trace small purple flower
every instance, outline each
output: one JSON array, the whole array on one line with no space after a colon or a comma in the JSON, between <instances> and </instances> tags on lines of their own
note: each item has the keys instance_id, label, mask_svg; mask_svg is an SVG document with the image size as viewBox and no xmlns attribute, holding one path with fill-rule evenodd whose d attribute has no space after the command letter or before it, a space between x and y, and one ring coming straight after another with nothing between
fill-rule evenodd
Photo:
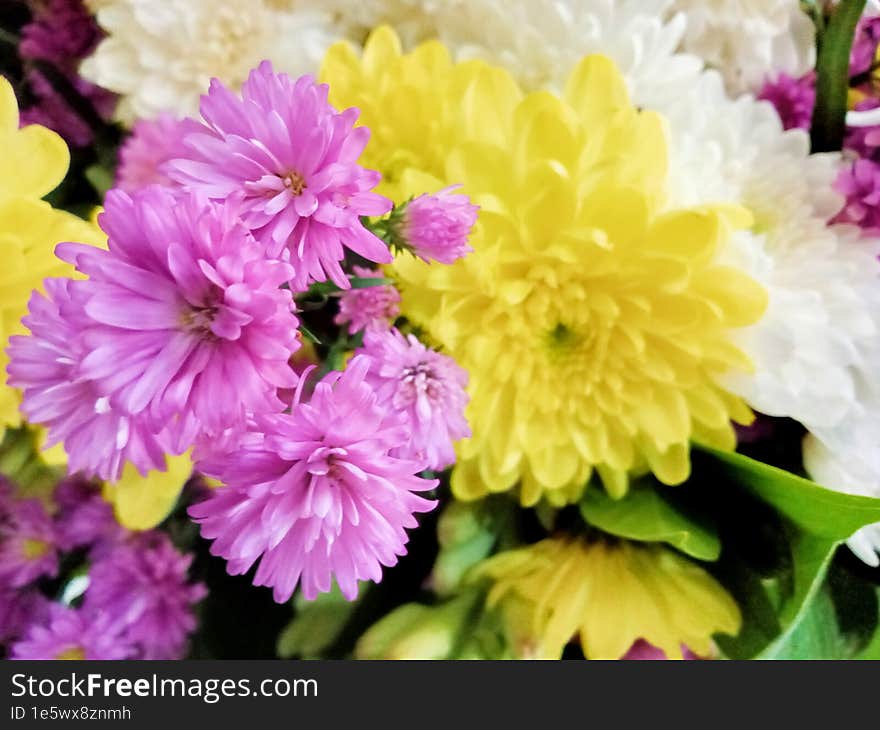
<instances>
[{"instance_id":1,"label":"small purple flower","mask_svg":"<svg viewBox=\"0 0 880 730\"><path fill-rule=\"evenodd\" d=\"M357 596L359 580L381 581L383 566L393 566L406 551L407 529L418 526L413 513L430 511L437 503L416 494L434 488L438 482L416 476L426 465L394 456L393 452L409 440L408 428L382 404L365 380L371 359L356 355L343 373L331 372L317 384L309 403L296 402L290 414L258 417L254 429L244 435L235 451L198 463L201 470L227 485L215 490L209 499L189 508L191 517L201 525L202 537L214 541L210 551L227 559L230 574L244 574L259 559L254 584L273 587L274 600L283 602L289 599L299 582L307 600L330 590L333 576L347 599Z\"/></svg>"},{"instance_id":2,"label":"small purple flower","mask_svg":"<svg viewBox=\"0 0 880 730\"><path fill-rule=\"evenodd\" d=\"M809 131L816 99L815 80L815 73L811 72L800 78L794 78L781 72L775 80L767 79L757 98L771 102L776 109L785 130L800 128Z\"/></svg>"},{"instance_id":3,"label":"small purple flower","mask_svg":"<svg viewBox=\"0 0 880 730\"><path fill-rule=\"evenodd\" d=\"M83 609L86 616L99 615L105 618L111 632L116 632L137 649L136 658L149 659L180 659L184 655L188 638L197 625L193 608L207 593L204 584L187 582L192 556L179 553L164 533L152 531L137 535L108 551L91 566Z\"/></svg>"},{"instance_id":4,"label":"small purple flower","mask_svg":"<svg viewBox=\"0 0 880 730\"><path fill-rule=\"evenodd\" d=\"M452 358L427 348L413 335L403 336L397 329L385 332L367 331L363 347L358 351L371 357L375 363L368 372L366 381L376 392L379 404L400 415L409 429L410 440L396 452L404 458L426 462L427 468L439 471L455 463L454 442L471 435L464 413L468 400L466 390L468 375Z\"/></svg>"},{"instance_id":5,"label":"small purple flower","mask_svg":"<svg viewBox=\"0 0 880 730\"><path fill-rule=\"evenodd\" d=\"M642 639L638 639L632 646L625 655L620 658L623 660L666 660L667 657L664 651ZM695 655L687 646L681 645L683 658L687 660L696 660L701 658Z\"/></svg>"},{"instance_id":6,"label":"small purple flower","mask_svg":"<svg viewBox=\"0 0 880 730\"><path fill-rule=\"evenodd\" d=\"M393 258L384 243L361 225L360 216L381 216L391 208L391 201L371 191L381 179L379 173L362 168L356 163L370 135L366 127L353 128L359 112L354 108L339 112L327 102L328 85L317 85L309 75L293 81L285 74L276 74L267 60L249 74L240 98L214 78L207 95L202 97L201 113L206 122L201 132L187 135L184 142L191 150L185 159L174 160L168 164L168 176L217 200L236 194L244 194L241 216L271 257L287 257L295 270L290 283L296 291L305 290L310 283L330 279L342 289L350 286L341 266L346 248L371 261L388 264Z\"/></svg>"},{"instance_id":7,"label":"small purple flower","mask_svg":"<svg viewBox=\"0 0 880 730\"><path fill-rule=\"evenodd\" d=\"M125 462L130 460L142 473L165 467L164 453L171 445L161 442L152 431L111 406L108 398L94 381L82 376L81 365L87 353L83 332L92 323L85 313L83 292L69 279L46 279L45 283L46 297L36 291L31 297L28 314L22 321L32 334L11 337L8 350L10 361L8 366L9 384L23 389L22 411L31 423L44 424L48 429L47 446L62 442L68 457L69 471L110 480L119 479Z\"/></svg>"},{"instance_id":8,"label":"small purple flower","mask_svg":"<svg viewBox=\"0 0 880 730\"><path fill-rule=\"evenodd\" d=\"M60 604L50 604L48 617L32 623L22 639L11 646L11 658L22 660L115 660L131 658L132 648L118 634L112 631L107 617L100 615L86 615L83 611L70 608Z\"/></svg>"},{"instance_id":9,"label":"small purple flower","mask_svg":"<svg viewBox=\"0 0 880 730\"><path fill-rule=\"evenodd\" d=\"M45 621L48 617L49 601L38 591L34 589L1 587L0 592L0 644L7 643L21 635L34 623Z\"/></svg>"},{"instance_id":10,"label":"small purple flower","mask_svg":"<svg viewBox=\"0 0 880 730\"><path fill-rule=\"evenodd\" d=\"M833 187L846 198L845 205L833 220L838 223L849 223L859 226L865 234L872 235L880 234L880 164L869 159L858 159L850 167L841 169Z\"/></svg>"},{"instance_id":11,"label":"small purple flower","mask_svg":"<svg viewBox=\"0 0 880 730\"><path fill-rule=\"evenodd\" d=\"M86 282L74 282L85 299L84 310L94 323L82 335L90 350L79 366L83 377L97 382L113 408L151 424L156 431L170 423L175 426L177 446L182 446L200 430L215 434L242 425L248 413L279 412L285 407L276 390L295 386L298 378L287 362L299 345L292 293L279 287L293 275L291 265L267 259L262 248L239 222L237 202L213 203L193 194L178 195L166 188L152 186L131 196L117 189L108 193L99 222L109 237L109 251L71 242L57 245L56 254L90 277Z\"/></svg>"},{"instance_id":12,"label":"small purple flower","mask_svg":"<svg viewBox=\"0 0 880 730\"><path fill-rule=\"evenodd\" d=\"M880 126L870 126L866 127L848 127L843 147L855 153L860 157L870 159L876 162L880 162ZM854 106L856 111L865 111L880 107L880 100L872 98L866 98Z\"/></svg>"},{"instance_id":13,"label":"small purple flower","mask_svg":"<svg viewBox=\"0 0 880 730\"><path fill-rule=\"evenodd\" d=\"M130 135L120 148L116 182L119 188L130 193L152 184L157 184L169 187L177 185L167 175L163 167L169 160L186 155L186 149L183 145L183 139L187 134L201 129L201 124L189 118L179 119L165 112L153 120L142 119L136 122Z\"/></svg>"},{"instance_id":14,"label":"small purple flower","mask_svg":"<svg viewBox=\"0 0 880 730\"><path fill-rule=\"evenodd\" d=\"M865 16L860 19L857 25L850 55L850 76L853 77L868 73L875 64L878 45L880 41L880 17L872 16Z\"/></svg>"},{"instance_id":15,"label":"small purple flower","mask_svg":"<svg viewBox=\"0 0 880 730\"><path fill-rule=\"evenodd\" d=\"M56 132L73 147L86 147L93 141L93 131L87 122L75 111L71 107L63 96L59 94L42 73L34 70L27 73L28 86L35 100L32 104L22 109L20 115L20 127L35 124L49 128Z\"/></svg>"},{"instance_id":16,"label":"small purple flower","mask_svg":"<svg viewBox=\"0 0 880 730\"><path fill-rule=\"evenodd\" d=\"M392 224L398 243L426 262L433 260L449 265L473 250L467 242L477 218L479 207L472 204L468 196L452 192L461 185L452 185L434 194L421 194L404 205L400 219Z\"/></svg>"},{"instance_id":17,"label":"small purple flower","mask_svg":"<svg viewBox=\"0 0 880 730\"><path fill-rule=\"evenodd\" d=\"M71 550L108 540L116 541L124 534L124 530L117 522L114 516L112 506L102 496L99 488L94 484L73 476L61 481L56 488L53 496L58 509L55 515L55 523L59 546L64 550Z\"/></svg>"},{"instance_id":18,"label":"small purple flower","mask_svg":"<svg viewBox=\"0 0 880 730\"><path fill-rule=\"evenodd\" d=\"M25 586L44 576L54 577L58 570L57 540L52 521L40 499L14 499L5 505L0 518L0 584L17 588Z\"/></svg>"},{"instance_id":19,"label":"small purple flower","mask_svg":"<svg viewBox=\"0 0 880 730\"><path fill-rule=\"evenodd\" d=\"M37 61L49 65L68 82L73 90L103 118L108 118L112 115L116 100L115 95L86 81L79 76L77 70L80 60L92 52L102 35L94 19L80 0L47 0L31 4L36 7L32 20L22 28L22 38L18 52L25 62ZM82 147L91 143L93 136L92 128L56 89L40 68L28 68L26 74L29 88L36 102L21 111L21 124L40 124L56 131L73 146Z\"/></svg>"},{"instance_id":20,"label":"small purple flower","mask_svg":"<svg viewBox=\"0 0 880 730\"><path fill-rule=\"evenodd\" d=\"M362 330L387 330L399 314L400 294L394 286L385 284L362 288L352 288L342 293L339 302L339 311L333 320L339 326L347 324L349 333L354 334ZM384 278L383 272L354 265L353 272L359 278Z\"/></svg>"},{"instance_id":21,"label":"small purple flower","mask_svg":"<svg viewBox=\"0 0 880 730\"><path fill-rule=\"evenodd\" d=\"M89 54L96 46L102 35L94 19L81 0L44 0L31 4L36 7L32 20L22 28L19 52L23 59L49 61L61 68L74 71L78 60Z\"/></svg>"}]
</instances>

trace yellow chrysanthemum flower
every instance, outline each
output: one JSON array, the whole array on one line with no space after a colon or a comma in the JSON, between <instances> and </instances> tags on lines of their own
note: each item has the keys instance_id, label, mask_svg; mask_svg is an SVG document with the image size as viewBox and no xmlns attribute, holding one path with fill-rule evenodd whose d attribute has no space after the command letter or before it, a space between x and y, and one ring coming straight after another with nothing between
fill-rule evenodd
<instances>
[{"instance_id":1,"label":"yellow chrysanthemum flower","mask_svg":"<svg viewBox=\"0 0 880 730\"><path fill-rule=\"evenodd\" d=\"M453 68L449 53L440 42L433 41L422 44L410 54L402 54L400 41L392 29L384 25L372 33L365 44L362 56L348 42L339 42L329 49L322 66L321 81L330 83L330 101L339 108L355 106L360 110L358 124L370 128L371 140L360 160L361 165L382 172L382 181L375 190L396 200L401 200L400 177L405 170L413 167L432 170L441 165L446 151L442 142L443 121L450 111L445 98L435 92L439 80L447 78Z\"/></svg>"},{"instance_id":2,"label":"yellow chrysanthemum flower","mask_svg":"<svg viewBox=\"0 0 880 730\"><path fill-rule=\"evenodd\" d=\"M751 368L748 358L731 342L731 330L754 323L766 309L766 291L739 270L719 264L718 255L732 230L750 225L749 212L732 206L671 210L666 207L667 147L664 119L632 107L621 74L607 57L591 56L577 66L561 99L545 91L524 95L507 73L476 61L441 69L435 78L411 75L407 95L414 101L433 94L431 102L451 111L432 127L413 120L410 110L385 101L371 110L368 122L381 130L366 148L377 169L384 170L417 129L423 157L409 156L410 167L397 173L398 198L458 182L481 208L480 221L471 240L474 253L450 266L431 266L404 255L393 266L403 294L402 311L470 372L468 415L474 437L461 443L451 486L459 498L474 498L520 486L521 501L528 506L545 496L557 504L576 498L596 469L613 495L625 493L629 472L650 469L665 483L680 483L689 475L689 441L695 437L728 449L736 443L730 419L746 423L753 417L747 406L717 384L723 373ZM381 30L368 42L363 61L339 46L331 50L323 71L340 104L361 103L362 94L395 85L395 70L415 61L388 50L390 31ZM380 42L391 60L383 66L369 55ZM364 81L363 91L349 94L354 78ZM361 77L350 67L361 65Z\"/></svg>"},{"instance_id":3,"label":"yellow chrysanthemum flower","mask_svg":"<svg viewBox=\"0 0 880 730\"><path fill-rule=\"evenodd\" d=\"M507 619L508 633L516 645L512 648L521 657L559 659L566 644L578 636L584 655L590 659L619 659L640 638L663 650L669 658L682 658L682 644L700 656L711 654L713 633L737 634L742 621L738 606L720 584L695 563L660 545L601 540L590 542L581 538L550 538L533 545L493 556L478 567L476 576L495 580L486 600L490 606L500 605Z\"/></svg>"},{"instance_id":4,"label":"yellow chrysanthemum flower","mask_svg":"<svg viewBox=\"0 0 880 730\"><path fill-rule=\"evenodd\" d=\"M18 411L19 399L17 391L5 385L7 360L6 349L10 335L24 333L20 320L27 310L27 305L33 289L40 289L43 279L54 276L72 276L74 269L54 256L54 248L59 241L74 240L105 246L104 236L96 226L69 213L54 209L40 198L57 186L67 171L69 156L66 145L58 135L44 127L33 125L19 129L17 104L10 83L0 77L0 163L0 260L4 261L0 275L0 401L0 436L5 425L17 425L21 422Z\"/></svg>"},{"instance_id":5,"label":"yellow chrysanthemum flower","mask_svg":"<svg viewBox=\"0 0 880 730\"><path fill-rule=\"evenodd\" d=\"M19 114L16 99L10 83L0 76L0 147L3 151L0 161L0 203L10 199L21 198L39 199L55 188L65 176L69 163L69 152L63 139L53 131L38 125L30 125L19 129Z\"/></svg>"}]
</instances>

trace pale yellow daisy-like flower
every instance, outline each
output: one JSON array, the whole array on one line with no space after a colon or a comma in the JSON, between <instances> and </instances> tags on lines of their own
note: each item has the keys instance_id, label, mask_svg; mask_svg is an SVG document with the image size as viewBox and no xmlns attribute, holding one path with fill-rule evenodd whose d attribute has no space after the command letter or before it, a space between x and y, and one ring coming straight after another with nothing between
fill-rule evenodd
<instances>
[{"instance_id":1,"label":"pale yellow daisy-like flower","mask_svg":"<svg viewBox=\"0 0 880 730\"><path fill-rule=\"evenodd\" d=\"M620 659L638 639L643 639L665 652L668 658L682 658L683 646L703 657L713 653L712 635L716 633L737 634L741 624L741 614L733 598L704 569L674 551L655 544L641 544L615 540L553 537L529 546L495 555L478 567L476 575L494 581L487 598L488 606L500 606L507 626L508 638L516 655L525 658L559 659L567 643L577 638L587 659Z\"/></svg>"}]
</instances>

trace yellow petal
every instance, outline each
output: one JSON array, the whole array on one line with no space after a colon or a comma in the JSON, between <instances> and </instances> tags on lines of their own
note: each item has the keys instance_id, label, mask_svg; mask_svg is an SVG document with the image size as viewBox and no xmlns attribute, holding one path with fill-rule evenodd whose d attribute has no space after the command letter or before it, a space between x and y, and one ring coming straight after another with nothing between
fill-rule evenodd
<instances>
[{"instance_id":1,"label":"yellow petal","mask_svg":"<svg viewBox=\"0 0 880 730\"><path fill-rule=\"evenodd\" d=\"M131 463L126 464L119 482L105 485L104 495L114 506L114 510L118 521L127 528L135 530L151 529L163 521L173 508L187 480L191 477L193 468L190 454L166 457L166 471L150 471L143 477Z\"/></svg>"}]
</instances>

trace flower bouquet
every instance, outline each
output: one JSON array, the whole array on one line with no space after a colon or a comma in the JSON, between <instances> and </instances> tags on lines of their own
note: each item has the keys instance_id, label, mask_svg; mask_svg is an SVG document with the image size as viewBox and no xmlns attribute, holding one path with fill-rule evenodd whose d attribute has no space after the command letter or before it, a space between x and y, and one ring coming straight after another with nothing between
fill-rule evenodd
<instances>
[{"instance_id":1,"label":"flower bouquet","mask_svg":"<svg viewBox=\"0 0 880 730\"><path fill-rule=\"evenodd\" d=\"M3 386L0 390L0 642L7 657L49 659L299 658L556 659L880 658L880 6L872 2L683 0L30 0L0 9L0 292Z\"/></svg>"}]
</instances>

